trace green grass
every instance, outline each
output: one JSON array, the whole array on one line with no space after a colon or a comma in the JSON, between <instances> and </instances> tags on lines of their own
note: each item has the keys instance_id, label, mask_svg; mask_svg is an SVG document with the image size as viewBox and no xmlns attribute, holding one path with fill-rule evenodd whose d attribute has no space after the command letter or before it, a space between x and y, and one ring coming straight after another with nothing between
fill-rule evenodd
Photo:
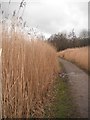
<instances>
[{"instance_id":1,"label":"green grass","mask_svg":"<svg viewBox=\"0 0 90 120\"><path fill-rule=\"evenodd\" d=\"M77 114L75 104L74 106L73 100L73 96L72 98L70 91L71 93L70 87L68 82L68 78L66 76L63 78L58 75L58 77L56 79L55 85L53 89L52 100L49 107L46 112L47 116L51 118L53 117L54 118L75 118L76 114ZM62 64L60 64L61 69L62 67L62 72L65 71Z\"/></svg>"},{"instance_id":2,"label":"green grass","mask_svg":"<svg viewBox=\"0 0 90 120\"><path fill-rule=\"evenodd\" d=\"M52 110L55 117L58 118L70 118L73 114L73 107L72 98L70 94L69 88L68 87L67 82L63 81L65 80L59 77L57 79L57 83L55 89L55 100L51 107Z\"/></svg>"}]
</instances>

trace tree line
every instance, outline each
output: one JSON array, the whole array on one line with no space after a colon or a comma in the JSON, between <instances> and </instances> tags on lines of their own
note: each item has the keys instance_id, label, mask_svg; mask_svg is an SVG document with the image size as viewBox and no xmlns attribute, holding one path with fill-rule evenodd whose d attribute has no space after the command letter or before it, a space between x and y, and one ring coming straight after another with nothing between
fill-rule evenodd
<instances>
[{"instance_id":1,"label":"tree line","mask_svg":"<svg viewBox=\"0 0 90 120\"><path fill-rule=\"evenodd\" d=\"M52 45L56 47L57 51L59 51L69 48L81 47L90 45L90 36L88 35L88 31L84 30L80 32L79 36L77 37L74 31L74 28L70 33L69 35L68 35L64 33L59 33L51 35L49 39L48 38L48 42L52 44Z\"/></svg>"}]
</instances>

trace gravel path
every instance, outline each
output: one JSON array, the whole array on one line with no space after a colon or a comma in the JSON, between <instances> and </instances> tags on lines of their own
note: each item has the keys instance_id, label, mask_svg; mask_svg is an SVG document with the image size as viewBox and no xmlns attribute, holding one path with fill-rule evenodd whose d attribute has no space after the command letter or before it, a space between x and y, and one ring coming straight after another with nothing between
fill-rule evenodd
<instances>
[{"instance_id":1,"label":"gravel path","mask_svg":"<svg viewBox=\"0 0 90 120\"><path fill-rule=\"evenodd\" d=\"M72 93L75 104L77 105L77 109L80 115L79 117L84 118L88 118L88 80L89 78L87 74L82 70L75 65L70 62L67 61L60 58L60 61L63 65L67 74L69 79L68 78L70 85L71 89L71 93Z\"/></svg>"}]
</instances>

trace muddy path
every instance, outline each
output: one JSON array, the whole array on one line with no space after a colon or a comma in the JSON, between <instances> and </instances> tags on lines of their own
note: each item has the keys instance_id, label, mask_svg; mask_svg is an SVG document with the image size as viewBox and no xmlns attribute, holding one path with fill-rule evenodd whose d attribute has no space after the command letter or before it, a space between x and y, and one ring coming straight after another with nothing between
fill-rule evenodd
<instances>
[{"instance_id":1,"label":"muddy path","mask_svg":"<svg viewBox=\"0 0 90 120\"><path fill-rule=\"evenodd\" d=\"M87 73L86 73L75 65L68 61L64 60L60 58L60 62L62 63L68 77L68 81L70 85L71 91L72 97L73 95L73 100L77 107L77 111L79 112L79 117L82 118L88 118L88 81L89 77L88 77Z\"/></svg>"}]
</instances>

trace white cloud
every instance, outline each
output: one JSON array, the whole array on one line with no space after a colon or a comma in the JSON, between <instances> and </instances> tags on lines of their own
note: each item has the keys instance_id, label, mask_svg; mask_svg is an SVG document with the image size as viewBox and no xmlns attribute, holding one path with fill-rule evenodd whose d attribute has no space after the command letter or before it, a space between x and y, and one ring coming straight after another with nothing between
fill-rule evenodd
<instances>
[{"instance_id":1,"label":"white cloud","mask_svg":"<svg viewBox=\"0 0 90 120\"><path fill-rule=\"evenodd\" d=\"M85 1L85 3L81 2L82 3L78 2L64 2L66 1L60 2L57 0L54 1L54 0L51 1L51 0L46 1L42 0L43 1L39 3L41 4L30 6L28 4L28 7L26 11L30 16L29 23L31 25L38 25L42 31L43 30L44 32L55 33L53 32L58 32L59 30L70 29L74 28L78 31L79 31L84 28L87 28L88 24L87 26L88 14L88 10L87 12L88 5ZM31 7L30 10L31 11L28 11L29 7Z\"/></svg>"},{"instance_id":2,"label":"white cloud","mask_svg":"<svg viewBox=\"0 0 90 120\"><path fill-rule=\"evenodd\" d=\"M80 30L85 29L89 28L88 27L88 0L62 0L64 1L56 0L26 0L27 2L27 6L24 14L24 18L27 22L29 26L33 27L37 27L48 36L51 34L56 33L62 31L66 31L68 32L71 31L74 27L76 32L77 30L77 34ZM15 4L14 2L16 2L18 5L21 0L10 0L13 2L12 9L14 8ZM7 0L2 0L7 2L9 1Z\"/></svg>"}]
</instances>

